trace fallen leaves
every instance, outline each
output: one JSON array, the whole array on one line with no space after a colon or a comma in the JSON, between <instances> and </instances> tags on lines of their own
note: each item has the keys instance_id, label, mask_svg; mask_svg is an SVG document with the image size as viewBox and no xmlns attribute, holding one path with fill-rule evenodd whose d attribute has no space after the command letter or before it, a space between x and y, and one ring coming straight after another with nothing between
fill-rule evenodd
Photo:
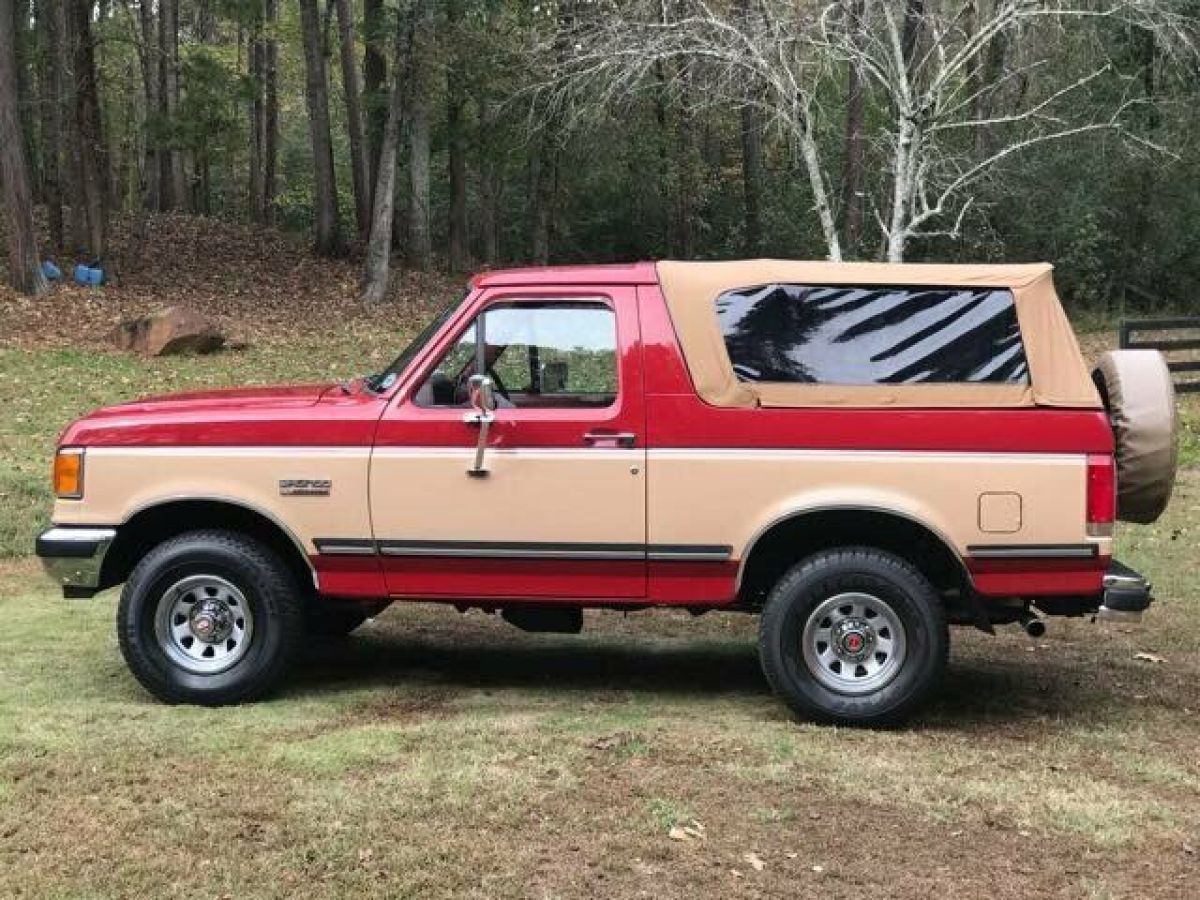
<instances>
[{"instance_id":1,"label":"fallen leaves","mask_svg":"<svg viewBox=\"0 0 1200 900\"><path fill-rule=\"evenodd\" d=\"M370 310L357 299L361 264L353 259L319 259L311 253L303 236L203 217L165 214L152 217L149 232L153 236L137 254L129 218L115 218L111 241L118 277L116 283L98 289L57 282L47 294L34 298L17 295L0 280L0 345L20 347L105 346L107 335L117 323L169 305L186 305L212 318L239 344L306 334L317 338L333 327L358 327L365 332L375 333L393 356L403 346L402 334L416 329L441 305L462 292L461 282L441 275L397 270L386 302Z\"/></svg>"}]
</instances>

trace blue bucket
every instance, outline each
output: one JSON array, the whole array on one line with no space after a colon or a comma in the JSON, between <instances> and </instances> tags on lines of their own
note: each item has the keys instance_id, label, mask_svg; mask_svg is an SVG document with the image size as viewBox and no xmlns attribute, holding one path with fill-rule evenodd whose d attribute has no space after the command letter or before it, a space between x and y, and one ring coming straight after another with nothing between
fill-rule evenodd
<instances>
[{"instance_id":1,"label":"blue bucket","mask_svg":"<svg viewBox=\"0 0 1200 900\"><path fill-rule=\"evenodd\" d=\"M100 286L103 282L103 271L98 268L92 268L81 264L77 264L74 270L74 279L78 284L86 286Z\"/></svg>"}]
</instances>

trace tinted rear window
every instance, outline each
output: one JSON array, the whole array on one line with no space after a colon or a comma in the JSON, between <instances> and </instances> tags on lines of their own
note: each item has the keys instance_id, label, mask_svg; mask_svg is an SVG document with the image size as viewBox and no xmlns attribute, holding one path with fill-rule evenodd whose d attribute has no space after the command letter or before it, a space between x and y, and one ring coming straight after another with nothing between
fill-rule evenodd
<instances>
[{"instance_id":1,"label":"tinted rear window","mask_svg":"<svg viewBox=\"0 0 1200 900\"><path fill-rule=\"evenodd\" d=\"M1011 291L989 289L817 286L772 284L726 292L717 298L716 308L726 347L739 381L796 382L847 385L945 383L965 382L1015 384L1028 384L1028 369Z\"/></svg>"}]
</instances>

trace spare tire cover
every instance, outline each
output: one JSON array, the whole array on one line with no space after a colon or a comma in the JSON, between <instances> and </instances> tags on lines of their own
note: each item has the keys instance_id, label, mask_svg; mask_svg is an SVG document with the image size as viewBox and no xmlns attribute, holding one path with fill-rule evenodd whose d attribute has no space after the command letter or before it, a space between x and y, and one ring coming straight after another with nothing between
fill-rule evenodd
<instances>
[{"instance_id":1,"label":"spare tire cover","mask_svg":"<svg viewBox=\"0 0 1200 900\"><path fill-rule=\"evenodd\" d=\"M1162 354L1154 350L1121 350L1104 353L1092 374L1107 409L1115 440L1117 475L1117 515L1121 520L1140 523L1151 523L1161 515L1171 497L1177 462L1177 416L1173 381Z\"/></svg>"}]
</instances>

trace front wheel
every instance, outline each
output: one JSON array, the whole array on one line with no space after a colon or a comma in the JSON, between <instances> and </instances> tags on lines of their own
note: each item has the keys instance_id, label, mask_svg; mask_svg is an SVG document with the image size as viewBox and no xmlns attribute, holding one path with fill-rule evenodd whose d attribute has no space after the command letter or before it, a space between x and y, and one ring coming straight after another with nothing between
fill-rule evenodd
<instances>
[{"instance_id":1,"label":"front wheel","mask_svg":"<svg viewBox=\"0 0 1200 900\"><path fill-rule=\"evenodd\" d=\"M139 682L156 697L170 703L186 702L207 705L228 705L257 697L276 685L301 647L304 625L301 598L290 571L269 548L247 536L218 529L184 533L153 548L134 569L123 591L118 609L118 637L124 659Z\"/></svg>"},{"instance_id":2,"label":"front wheel","mask_svg":"<svg viewBox=\"0 0 1200 900\"><path fill-rule=\"evenodd\" d=\"M842 548L817 554L791 568L778 582L767 599L760 623L760 657L765 675L775 692L799 715L819 721L855 725L879 725L897 722L913 711L937 683L945 667L950 642L944 609L934 588L913 566L893 554L869 548Z\"/></svg>"}]
</instances>

